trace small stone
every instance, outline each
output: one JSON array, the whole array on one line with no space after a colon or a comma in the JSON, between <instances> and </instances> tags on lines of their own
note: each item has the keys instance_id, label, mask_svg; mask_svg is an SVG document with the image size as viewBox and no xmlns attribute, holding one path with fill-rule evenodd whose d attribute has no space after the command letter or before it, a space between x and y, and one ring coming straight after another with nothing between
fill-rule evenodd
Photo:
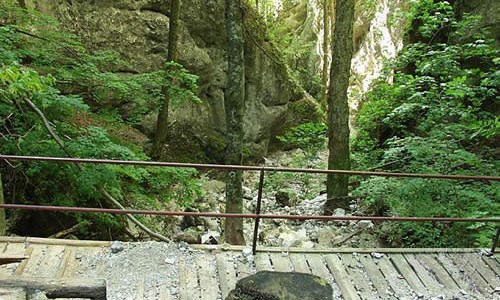
<instances>
[{"instance_id":1,"label":"small stone","mask_svg":"<svg viewBox=\"0 0 500 300\"><path fill-rule=\"evenodd\" d=\"M168 257L164 260L166 261L164 262L170 265L175 263L175 259L173 258Z\"/></svg>"},{"instance_id":2,"label":"small stone","mask_svg":"<svg viewBox=\"0 0 500 300\"><path fill-rule=\"evenodd\" d=\"M171 289L170 287L170 294L173 295L177 295L178 293L178 289L176 287L172 287Z\"/></svg>"},{"instance_id":3,"label":"small stone","mask_svg":"<svg viewBox=\"0 0 500 300\"><path fill-rule=\"evenodd\" d=\"M346 214L346 213L345 209L339 208L338 208L334 210L334 216L345 216Z\"/></svg>"},{"instance_id":4,"label":"small stone","mask_svg":"<svg viewBox=\"0 0 500 300\"><path fill-rule=\"evenodd\" d=\"M357 226L361 228L368 229L373 228L374 226L373 222L369 220L360 220L357 224Z\"/></svg>"},{"instance_id":5,"label":"small stone","mask_svg":"<svg viewBox=\"0 0 500 300\"><path fill-rule=\"evenodd\" d=\"M467 295L467 292L465 290L461 289L460 292L462 295Z\"/></svg>"},{"instance_id":6,"label":"small stone","mask_svg":"<svg viewBox=\"0 0 500 300\"><path fill-rule=\"evenodd\" d=\"M111 245L111 247L110 248L112 253L117 253L123 251L124 249L123 245L118 241L114 241Z\"/></svg>"},{"instance_id":7,"label":"small stone","mask_svg":"<svg viewBox=\"0 0 500 300\"><path fill-rule=\"evenodd\" d=\"M373 252L372 251L371 256L376 259L380 259L384 257L384 254L375 252Z\"/></svg>"},{"instance_id":8,"label":"small stone","mask_svg":"<svg viewBox=\"0 0 500 300\"><path fill-rule=\"evenodd\" d=\"M418 293L417 296L418 299L420 299L424 298L424 295L420 293Z\"/></svg>"},{"instance_id":9,"label":"small stone","mask_svg":"<svg viewBox=\"0 0 500 300\"><path fill-rule=\"evenodd\" d=\"M242 256L246 258L249 258L247 257L252 256L252 249L250 248L244 248L242 251Z\"/></svg>"},{"instance_id":10,"label":"small stone","mask_svg":"<svg viewBox=\"0 0 500 300\"><path fill-rule=\"evenodd\" d=\"M500 293L500 287L496 287L493 291L493 293Z\"/></svg>"}]
</instances>

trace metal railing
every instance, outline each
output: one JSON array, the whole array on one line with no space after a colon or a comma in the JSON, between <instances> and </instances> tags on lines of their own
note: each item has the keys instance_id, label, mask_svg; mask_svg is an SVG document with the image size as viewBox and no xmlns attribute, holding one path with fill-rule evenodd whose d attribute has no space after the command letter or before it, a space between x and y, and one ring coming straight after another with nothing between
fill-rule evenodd
<instances>
[{"instance_id":1,"label":"metal railing","mask_svg":"<svg viewBox=\"0 0 500 300\"><path fill-rule=\"evenodd\" d=\"M0 160L33 161L40 161L58 163L75 163L98 164L127 165L139 166L193 168L200 170L223 170L260 171L256 209L254 214L242 213L223 213L143 210L129 209L115 209L80 207L50 206L11 204L0 204L0 208L7 209L19 209L45 211L81 212L90 213L129 214L151 215L229 218L251 218L255 220L252 247L252 253L256 252L257 241L260 219L282 219L336 221L358 221L362 220L402 222L400 221L421 222L485 222L500 223L500 218L462 218L440 217L391 217L369 216L338 216L261 214L262 195L264 186L265 172L286 172L320 174L338 174L411 178L427 178L453 180L496 181L500 181L500 176L481 176L459 175L427 174L401 173L343 170L305 169L296 168L268 167L233 165L203 164L142 161L111 160L107 159L71 158L6 155L0 154ZM494 253L500 234L500 227L498 227L490 253Z\"/></svg>"}]
</instances>

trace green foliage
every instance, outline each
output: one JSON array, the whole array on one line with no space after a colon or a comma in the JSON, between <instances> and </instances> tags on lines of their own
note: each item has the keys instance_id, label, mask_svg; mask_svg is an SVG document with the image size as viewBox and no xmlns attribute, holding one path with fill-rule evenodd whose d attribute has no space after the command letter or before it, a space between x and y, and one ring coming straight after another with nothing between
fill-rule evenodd
<instances>
[{"instance_id":1,"label":"green foliage","mask_svg":"<svg viewBox=\"0 0 500 300\"><path fill-rule=\"evenodd\" d=\"M117 126L128 127L118 114L109 115L109 122L99 121L101 117L90 112L90 104L96 109L123 97L135 103L156 108L162 96L162 91L166 86L172 93L174 101L195 100L196 78L177 65L171 70L124 76L111 72L125 66L115 52L88 53L75 37L62 32L55 21L34 11L17 8L16 1L1 1L0 6L0 136L0 154L48 156L67 156L129 160L149 160L140 147L133 147L110 134L104 126L113 122L113 131ZM189 206L200 194L196 169L154 168L146 169L132 166L84 165L81 170L72 164L59 164L39 162L25 162L14 166L2 165L6 194L13 195L11 201L40 204L99 207L106 205L99 190L102 186L125 205L137 208L151 208L160 207L162 203L173 200L184 206ZM107 238L108 229L118 236L126 225L120 218L102 214L67 214L73 221L82 223L80 236L90 238ZM63 150L48 132L38 113L27 102L32 101L48 119L50 126L64 142ZM177 88L173 87L170 82L177 82ZM89 119L82 123L82 116Z\"/></svg>"},{"instance_id":2,"label":"green foliage","mask_svg":"<svg viewBox=\"0 0 500 300\"><path fill-rule=\"evenodd\" d=\"M316 123L308 122L295 127L290 128L283 136L278 136L277 139L284 143L294 147L301 148L305 153L307 157L315 158L319 150L323 149L326 139L326 134L327 126L323 123Z\"/></svg>"},{"instance_id":3,"label":"green foliage","mask_svg":"<svg viewBox=\"0 0 500 300\"><path fill-rule=\"evenodd\" d=\"M409 15L417 42L408 45L400 54L399 58L388 67L393 76L393 83L388 83L384 77L373 88L358 117L358 133L353 142L354 158L359 169L383 165L385 170L395 172L482 175L497 175L500 167L494 156L495 142L499 136L498 100L499 72L498 51L481 28L478 17L465 15L457 18L450 3L444 1L418 0ZM495 182L477 182L412 179L404 180L374 178L363 181L354 193L364 197L364 203L373 213L403 216L498 217L499 205L499 185ZM493 224L457 224L404 223L383 225L382 235L386 240L395 245L428 247L433 246L484 246L494 232Z\"/></svg>"},{"instance_id":4,"label":"green foliage","mask_svg":"<svg viewBox=\"0 0 500 300\"><path fill-rule=\"evenodd\" d=\"M298 168L305 168L322 167L320 162L319 151L324 148L326 139L326 125L323 123L316 123L308 122L292 128L287 131L284 135L276 137L282 142L291 147L299 148L300 150L292 154L292 158L288 164L289 167ZM268 193L274 192L280 190L296 190L300 191L300 199L309 199L319 194L323 187L321 183L321 175L316 174L277 172L266 175L265 188Z\"/></svg>"}]
</instances>

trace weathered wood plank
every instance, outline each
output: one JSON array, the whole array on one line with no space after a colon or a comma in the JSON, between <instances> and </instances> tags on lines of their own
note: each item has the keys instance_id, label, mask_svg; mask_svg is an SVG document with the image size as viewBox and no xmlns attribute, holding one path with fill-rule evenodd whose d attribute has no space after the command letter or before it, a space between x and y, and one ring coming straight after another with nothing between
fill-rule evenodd
<instances>
[{"instance_id":1,"label":"weathered wood plank","mask_svg":"<svg viewBox=\"0 0 500 300\"><path fill-rule=\"evenodd\" d=\"M493 289L500 287L500 283L499 274L496 274L489 266L477 253L467 253L462 255L472 267L476 269L476 270L485 280L490 286Z\"/></svg>"},{"instance_id":2,"label":"weathered wood plank","mask_svg":"<svg viewBox=\"0 0 500 300\"><path fill-rule=\"evenodd\" d=\"M272 271L274 270L272 265L270 261L269 254L266 252L259 252L254 256L256 269L258 271Z\"/></svg>"},{"instance_id":3,"label":"weathered wood plank","mask_svg":"<svg viewBox=\"0 0 500 300\"><path fill-rule=\"evenodd\" d=\"M200 288L198 284L198 271L196 266L191 262L187 262L185 257L179 257L179 280L180 300L190 300L201 299Z\"/></svg>"},{"instance_id":4,"label":"weathered wood plank","mask_svg":"<svg viewBox=\"0 0 500 300\"><path fill-rule=\"evenodd\" d=\"M334 294L334 299L339 298L341 292L336 282L334 276L330 272L327 266L327 264L324 260L322 254L315 253L313 254L307 254L306 256L307 262L310 268L312 274L323 278L327 280L331 284Z\"/></svg>"},{"instance_id":5,"label":"weathered wood plank","mask_svg":"<svg viewBox=\"0 0 500 300\"><path fill-rule=\"evenodd\" d=\"M326 263L328 264L329 269L333 276L336 283L340 290L341 294L344 299L361 299L357 293L356 289L351 281L352 278L348 274L344 267L346 267L336 254L329 254L325 256Z\"/></svg>"},{"instance_id":6,"label":"weathered wood plank","mask_svg":"<svg viewBox=\"0 0 500 300\"><path fill-rule=\"evenodd\" d=\"M283 251L291 253L344 253L370 253L374 252L383 253L434 253L438 252L443 253L455 253L478 252L482 249L476 248L337 248L315 249L309 249L294 247L259 246L257 249L258 252L283 252ZM202 250L212 250L233 251L238 252L249 247L247 246L241 246L224 244L222 245L190 245L190 248Z\"/></svg>"},{"instance_id":7,"label":"weathered wood plank","mask_svg":"<svg viewBox=\"0 0 500 300\"><path fill-rule=\"evenodd\" d=\"M253 265L254 264L243 259L240 254L237 259L235 259L237 274L237 280L240 280L244 278L254 274L255 273L255 269Z\"/></svg>"},{"instance_id":8,"label":"weathered wood plank","mask_svg":"<svg viewBox=\"0 0 500 300\"><path fill-rule=\"evenodd\" d=\"M5 243L2 248L2 255L22 255L28 258L24 260L19 263L14 263L0 266L0 276L5 276L12 275L21 263L22 264L26 264L25 260L29 259L29 254L28 256L25 252L25 244L23 243Z\"/></svg>"},{"instance_id":9,"label":"weathered wood plank","mask_svg":"<svg viewBox=\"0 0 500 300\"><path fill-rule=\"evenodd\" d=\"M19 277L11 276L13 277L0 278L0 287L14 287L16 288L21 287L32 291L39 290L43 291L50 298L91 298L101 300L106 300L106 284L104 280L55 280L48 278L33 278Z\"/></svg>"},{"instance_id":10,"label":"weathered wood plank","mask_svg":"<svg viewBox=\"0 0 500 300\"><path fill-rule=\"evenodd\" d=\"M196 263L199 268L199 277L201 290L201 294L203 299L217 299L220 293L219 284L217 280L216 263L214 257L211 253L204 253L197 256Z\"/></svg>"},{"instance_id":11,"label":"weathered wood plank","mask_svg":"<svg viewBox=\"0 0 500 300\"><path fill-rule=\"evenodd\" d=\"M368 278L366 271L363 266L358 259L359 254L340 254L339 256L347 273L352 279L356 283L355 287L362 299L377 299L376 292Z\"/></svg>"},{"instance_id":12,"label":"weathered wood plank","mask_svg":"<svg viewBox=\"0 0 500 300\"><path fill-rule=\"evenodd\" d=\"M500 273L500 264L498 260L493 256L494 257L488 257L484 255L483 254L482 259L498 276Z\"/></svg>"},{"instance_id":13,"label":"weathered wood plank","mask_svg":"<svg viewBox=\"0 0 500 300\"><path fill-rule=\"evenodd\" d=\"M55 245L44 249L47 251L42 252L42 258L38 268L34 272L34 276L41 277L56 277L61 263L64 257L64 253L65 247L60 245Z\"/></svg>"},{"instance_id":14,"label":"weathered wood plank","mask_svg":"<svg viewBox=\"0 0 500 300\"><path fill-rule=\"evenodd\" d=\"M386 255L381 258L376 260L381 271L395 293L398 298L402 298L409 299L413 296L413 292L411 288L404 278L405 277L401 276L392 264L389 257Z\"/></svg>"},{"instance_id":15,"label":"weathered wood plank","mask_svg":"<svg viewBox=\"0 0 500 300\"><path fill-rule=\"evenodd\" d=\"M384 299L397 299L391 295L395 292L393 292L388 283L385 279L377 264L374 262L372 257L368 254L360 254L360 261L363 265L366 271L369 278L377 292L380 297Z\"/></svg>"},{"instance_id":16,"label":"weathered wood plank","mask_svg":"<svg viewBox=\"0 0 500 300\"><path fill-rule=\"evenodd\" d=\"M414 291L418 294L424 296L424 298L430 293L418 277L418 276L414 271L405 258L402 254L391 254L390 259L396 267L398 271L405 279L408 283L412 289Z\"/></svg>"},{"instance_id":17,"label":"weathered wood plank","mask_svg":"<svg viewBox=\"0 0 500 300\"><path fill-rule=\"evenodd\" d=\"M77 264L75 257L75 253L72 247L65 246L64 255L57 274L56 277L60 278L67 277L73 277L74 273L76 272Z\"/></svg>"},{"instance_id":18,"label":"weathered wood plank","mask_svg":"<svg viewBox=\"0 0 500 300\"><path fill-rule=\"evenodd\" d=\"M234 260L231 253L223 252L225 253L216 253L216 262L218 271L220 287L222 294L223 298L225 299L231 290L235 288L236 282L236 273L235 269Z\"/></svg>"},{"instance_id":19,"label":"weathered wood plank","mask_svg":"<svg viewBox=\"0 0 500 300\"><path fill-rule=\"evenodd\" d=\"M454 280L450 276L447 271L443 268L439 262L434 259L432 255L428 254L415 254L416 258L426 267L426 269L433 273L437 278L440 283L445 286L445 290L444 294L451 296L456 296L455 297L460 295L460 289Z\"/></svg>"},{"instance_id":20,"label":"weathered wood plank","mask_svg":"<svg viewBox=\"0 0 500 300\"><path fill-rule=\"evenodd\" d=\"M464 292L468 295L480 299L486 295L481 295L480 291L466 273L462 272L459 268L451 259L448 254L444 253L439 253L434 256L440 263L449 273L460 288L462 293Z\"/></svg>"},{"instance_id":21,"label":"weathered wood plank","mask_svg":"<svg viewBox=\"0 0 500 300\"><path fill-rule=\"evenodd\" d=\"M36 274L47 252L47 245L32 245L30 244L28 249L31 248L32 250L32 254L31 252L30 258L23 271L23 275L26 276L36 276Z\"/></svg>"},{"instance_id":22,"label":"weathered wood plank","mask_svg":"<svg viewBox=\"0 0 500 300\"><path fill-rule=\"evenodd\" d=\"M488 283L484 279L470 264L468 264L466 259L464 259L463 255L450 255L451 259L457 266L461 272L465 273L477 288L483 295L491 295L492 290Z\"/></svg>"},{"instance_id":23,"label":"weathered wood plank","mask_svg":"<svg viewBox=\"0 0 500 300\"><path fill-rule=\"evenodd\" d=\"M33 248L29 247L25 249L25 255L31 258L27 259L26 259L21 262L17 267L14 273L14 275L21 275L24 271L25 269L27 264L28 264L32 257Z\"/></svg>"},{"instance_id":24,"label":"weathered wood plank","mask_svg":"<svg viewBox=\"0 0 500 300\"><path fill-rule=\"evenodd\" d=\"M282 272L290 272L291 270L290 263L291 265L290 260L288 254L278 253L270 253L270 258L275 271Z\"/></svg>"},{"instance_id":25,"label":"weathered wood plank","mask_svg":"<svg viewBox=\"0 0 500 300\"><path fill-rule=\"evenodd\" d=\"M305 255L301 253L289 253L289 255L294 271L297 272L309 274L311 273L311 271L307 262Z\"/></svg>"},{"instance_id":26,"label":"weathered wood plank","mask_svg":"<svg viewBox=\"0 0 500 300\"><path fill-rule=\"evenodd\" d=\"M427 268L422 265L415 256L414 254L405 254L404 256L408 262L415 271L417 275L431 294L433 296L444 295L445 290L443 285L437 281L433 274L429 272Z\"/></svg>"},{"instance_id":27,"label":"weathered wood plank","mask_svg":"<svg viewBox=\"0 0 500 300\"><path fill-rule=\"evenodd\" d=\"M135 291L136 291L135 295L135 299L137 300L141 300L145 299L144 296L144 279L145 278L141 277L137 279L136 287Z\"/></svg>"}]
</instances>

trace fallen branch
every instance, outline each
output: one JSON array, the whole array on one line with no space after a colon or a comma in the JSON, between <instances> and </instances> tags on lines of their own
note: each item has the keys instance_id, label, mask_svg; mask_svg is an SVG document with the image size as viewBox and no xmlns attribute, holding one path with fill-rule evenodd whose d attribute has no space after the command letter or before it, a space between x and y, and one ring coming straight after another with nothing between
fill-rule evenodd
<instances>
[{"instance_id":1,"label":"fallen branch","mask_svg":"<svg viewBox=\"0 0 500 300\"><path fill-rule=\"evenodd\" d=\"M44 126L49 133L49 134L57 143L61 147L68 157L71 157L70 153L66 149L64 143L55 132L52 128L48 120L43 113L30 99L24 98L32 110L36 112L42 120ZM133 216L129 214L124 215L133 223L149 235L162 241L169 242L171 241L168 238L158 233L154 232ZM118 201L113 197L102 187L98 188L104 196L114 205L123 210L124 208L119 201ZM80 171L84 171L80 164L74 163Z\"/></svg>"},{"instance_id":2,"label":"fallen branch","mask_svg":"<svg viewBox=\"0 0 500 300\"><path fill-rule=\"evenodd\" d=\"M105 280L84 280L80 279L76 280L58 280L43 278L11 277L0 277L0 287L11 287L18 288L20 287L32 292L39 290L45 293L50 298L87 298L98 300L106 300L106 284Z\"/></svg>"},{"instance_id":3,"label":"fallen branch","mask_svg":"<svg viewBox=\"0 0 500 300\"><path fill-rule=\"evenodd\" d=\"M77 224L67 229L65 229L54 234L48 237L50 238L54 238L56 239L65 237L70 234L78 230L82 223L77 223Z\"/></svg>"}]
</instances>

